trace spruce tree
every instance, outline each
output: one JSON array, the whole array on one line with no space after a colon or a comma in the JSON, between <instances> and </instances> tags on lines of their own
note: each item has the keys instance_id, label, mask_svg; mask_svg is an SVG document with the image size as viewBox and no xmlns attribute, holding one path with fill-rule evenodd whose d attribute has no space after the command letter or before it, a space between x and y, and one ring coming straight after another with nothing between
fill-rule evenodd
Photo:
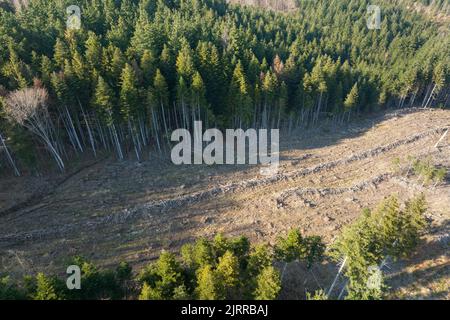
<instances>
[{"instance_id":1,"label":"spruce tree","mask_svg":"<svg viewBox=\"0 0 450 320\"><path fill-rule=\"evenodd\" d=\"M257 278L257 286L253 297L257 300L275 300L278 296L281 289L281 281L280 276L277 270L273 266L268 266L263 269Z\"/></svg>"},{"instance_id":2,"label":"spruce tree","mask_svg":"<svg viewBox=\"0 0 450 320\"><path fill-rule=\"evenodd\" d=\"M137 83L136 74L130 64L126 64L122 71L121 77L120 98L120 109L121 113L125 120L128 120L134 116L136 116L136 112L139 105L139 95L137 87Z\"/></svg>"},{"instance_id":3,"label":"spruce tree","mask_svg":"<svg viewBox=\"0 0 450 320\"><path fill-rule=\"evenodd\" d=\"M36 291L33 297L34 300L57 300L60 298L58 298L54 284L53 280L47 277L42 273L38 273L36 277Z\"/></svg>"},{"instance_id":4,"label":"spruce tree","mask_svg":"<svg viewBox=\"0 0 450 320\"><path fill-rule=\"evenodd\" d=\"M220 288L218 282L217 276L213 269L211 265L206 264L197 271L197 283L196 294L198 299L203 300L217 300L225 298L220 294Z\"/></svg>"},{"instance_id":5,"label":"spruce tree","mask_svg":"<svg viewBox=\"0 0 450 320\"><path fill-rule=\"evenodd\" d=\"M219 292L220 296L230 299L236 294L236 287L239 283L239 261L237 257L233 255L232 251L226 251L223 256L220 257L216 268L216 275L218 280Z\"/></svg>"}]
</instances>

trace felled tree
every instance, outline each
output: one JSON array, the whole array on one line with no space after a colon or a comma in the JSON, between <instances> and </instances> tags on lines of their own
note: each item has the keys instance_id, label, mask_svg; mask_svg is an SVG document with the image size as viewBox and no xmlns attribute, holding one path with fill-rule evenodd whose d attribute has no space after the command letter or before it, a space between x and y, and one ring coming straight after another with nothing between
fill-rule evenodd
<instances>
[{"instance_id":1,"label":"felled tree","mask_svg":"<svg viewBox=\"0 0 450 320\"><path fill-rule=\"evenodd\" d=\"M6 99L5 112L9 119L28 129L37 136L38 136L53 156L57 164L62 172L64 169L64 163L59 153L57 144L54 137L54 128L47 107L48 94L46 89L37 87L24 88L26 89L17 90L9 94Z\"/></svg>"}]
</instances>

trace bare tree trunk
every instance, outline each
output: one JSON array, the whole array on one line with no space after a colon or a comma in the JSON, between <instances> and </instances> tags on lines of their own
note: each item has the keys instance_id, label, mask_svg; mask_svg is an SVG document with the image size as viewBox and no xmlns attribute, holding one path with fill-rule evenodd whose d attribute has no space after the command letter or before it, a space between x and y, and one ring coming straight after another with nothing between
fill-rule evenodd
<instances>
[{"instance_id":1,"label":"bare tree trunk","mask_svg":"<svg viewBox=\"0 0 450 320\"><path fill-rule=\"evenodd\" d=\"M436 83L433 87L433 88L426 103L425 104L424 108L427 108L429 103L433 96L433 94L436 88Z\"/></svg>"},{"instance_id":2,"label":"bare tree trunk","mask_svg":"<svg viewBox=\"0 0 450 320\"><path fill-rule=\"evenodd\" d=\"M168 132L168 128L167 126L165 114L164 107L162 102L161 100L160 105L162 113L163 121L165 131L166 139L169 146L170 144L170 140Z\"/></svg>"},{"instance_id":3,"label":"bare tree trunk","mask_svg":"<svg viewBox=\"0 0 450 320\"><path fill-rule=\"evenodd\" d=\"M114 123L113 123L110 129L111 129L112 133L113 136L115 141L116 151L120 160L123 160L123 154L119 139L117 131L115 126Z\"/></svg>"},{"instance_id":4,"label":"bare tree trunk","mask_svg":"<svg viewBox=\"0 0 450 320\"><path fill-rule=\"evenodd\" d=\"M426 106L425 105L425 103L427 99L431 89L432 89L432 85L430 83L427 87L427 90L426 90L424 98L422 102L422 107Z\"/></svg>"},{"instance_id":5,"label":"bare tree trunk","mask_svg":"<svg viewBox=\"0 0 450 320\"><path fill-rule=\"evenodd\" d=\"M73 137L75 140L80 151L83 152L83 149L76 131L72 118L68 109L67 106L64 106L71 130Z\"/></svg>"},{"instance_id":6,"label":"bare tree trunk","mask_svg":"<svg viewBox=\"0 0 450 320\"><path fill-rule=\"evenodd\" d=\"M345 257L339 268L339 269L335 277L333 282L330 287L327 293L327 297L329 298L333 290L336 283L344 268L347 260L347 257Z\"/></svg>"},{"instance_id":7,"label":"bare tree trunk","mask_svg":"<svg viewBox=\"0 0 450 320\"><path fill-rule=\"evenodd\" d=\"M14 161L6 145L5 140L0 131L0 141L2 144L5 151L7 157L13 169L14 173L16 176L20 176L20 173L17 167L16 166Z\"/></svg>"},{"instance_id":8,"label":"bare tree trunk","mask_svg":"<svg viewBox=\"0 0 450 320\"><path fill-rule=\"evenodd\" d=\"M154 110L153 111L153 107L151 111L152 115L152 118L154 133L157 144L158 149L160 154L161 154L161 147L160 143L159 138L158 126L157 121Z\"/></svg>"},{"instance_id":9,"label":"bare tree trunk","mask_svg":"<svg viewBox=\"0 0 450 320\"><path fill-rule=\"evenodd\" d=\"M132 139L133 147L134 145L135 152L138 162L140 162L140 157L138 147L138 141L137 143L133 128L131 124L130 118L128 121L128 125L129 131Z\"/></svg>"},{"instance_id":10,"label":"bare tree trunk","mask_svg":"<svg viewBox=\"0 0 450 320\"><path fill-rule=\"evenodd\" d=\"M411 98L410 107L413 107L417 93L417 89L415 92L414 90L413 96Z\"/></svg>"}]
</instances>

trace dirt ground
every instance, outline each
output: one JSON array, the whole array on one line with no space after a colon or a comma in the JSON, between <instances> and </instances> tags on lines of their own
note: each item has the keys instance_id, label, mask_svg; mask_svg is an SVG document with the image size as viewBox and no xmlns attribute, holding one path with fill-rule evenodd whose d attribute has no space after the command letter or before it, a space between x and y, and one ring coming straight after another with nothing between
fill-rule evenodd
<instances>
[{"instance_id":1,"label":"dirt ground","mask_svg":"<svg viewBox=\"0 0 450 320\"><path fill-rule=\"evenodd\" d=\"M392 298L415 299L450 299L449 223L450 215L450 186L448 173L445 182L437 186L425 186L415 177L395 167L392 160L399 158L403 169L408 166L407 157L423 158L430 157L435 166L450 168L450 135L442 141L439 148L434 148L435 143L450 125L450 110L406 110L393 113L376 115L369 120L360 120L336 129L324 123L316 129L300 130L289 137L281 133L280 172L274 177L263 176L256 166L174 166L170 161L153 157L141 164L131 160L120 162L110 158L90 162L64 176L0 178L0 273L6 272L15 277L40 271L64 274L68 258L79 254L102 266L110 266L124 260L130 262L136 270L155 257L162 249L175 250L199 237L212 237L219 232L229 236L246 235L253 241L273 243L278 236L295 227L307 235L320 235L330 244L345 226L356 219L364 207L372 208L387 195L396 194L403 201L421 192L425 193L429 206L428 214L432 227L415 255L410 259L388 265ZM294 263L288 266L282 298L303 298L305 290L328 289L338 266L328 262L301 273L304 277L298 277L302 264Z\"/></svg>"}]
</instances>

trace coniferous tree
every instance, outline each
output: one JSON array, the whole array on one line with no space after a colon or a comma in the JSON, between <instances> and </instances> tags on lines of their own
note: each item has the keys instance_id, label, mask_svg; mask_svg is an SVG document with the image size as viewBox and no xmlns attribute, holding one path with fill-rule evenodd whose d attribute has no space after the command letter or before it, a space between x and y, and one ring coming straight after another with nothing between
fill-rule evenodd
<instances>
[{"instance_id":1,"label":"coniferous tree","mask_svg":"<svg viewBox=\"0 0 450 320\"><path fill-rule=\"evenodd\" d=\"M275 300L278 296L281 289L281 281L279 273L271 266L264 268L258 276L257 279L257 287L255 291L255 300Z\"/></svg>"},{"instance_id":2,"label":"coniferous tree","mask_svg":"<svg viewBox=\"0 0 450 320\"><path fill-rule=\"evenodd\" d=\"M344 109L346 113L350 116L350 113L357 107L358 103L359 96L358 89L358 85L355 83L350 91L346 97L344 103Z\"/></svg>"},{"instance_id":3,"label":"coniferous tree","mask_svg":"<svg viewBox=\"0 0 450 320\"><path fill-rule=\"evenodd\" d=\"M217 276L213 269L211 265L205 265L199 269L197 273L197 284L196 292L198 299L203 300L218 300L223 298L220 293L220 288L218 282Z\"/></svg>"}]
</instances>

